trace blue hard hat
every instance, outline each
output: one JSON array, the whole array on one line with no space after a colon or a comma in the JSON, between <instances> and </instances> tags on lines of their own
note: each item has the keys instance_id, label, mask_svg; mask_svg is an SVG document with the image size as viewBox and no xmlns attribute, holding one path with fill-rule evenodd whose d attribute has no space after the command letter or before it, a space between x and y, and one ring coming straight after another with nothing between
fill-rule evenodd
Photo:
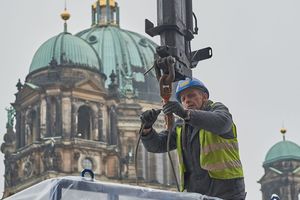
<instances>
[{"instance_id":1,"label":"blue hard hat","mask_svg":"<svg viewBox=\"0 0 300 200\"><path fill-rule=\"evenodd\" d=\"M209 98L209 92L205 85L204 86L203 82L195 78L187 78L184 80L179 81L176 90L176 98L178 102L181 102L180 97L180 93L186 89L191 88L197 88L201 90L207 94Z\"/></svg>"}]
</instances>

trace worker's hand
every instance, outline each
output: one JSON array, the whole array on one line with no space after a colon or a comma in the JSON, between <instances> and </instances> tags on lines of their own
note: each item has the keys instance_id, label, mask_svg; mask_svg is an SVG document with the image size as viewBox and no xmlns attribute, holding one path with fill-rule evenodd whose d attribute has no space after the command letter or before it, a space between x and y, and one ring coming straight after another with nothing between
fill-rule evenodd
<instances>
[{"instance_id":1,"label":"worker's hand","mask_svg":"<svg viewBox=\"0 0 300 200\"><path fill-rule=\"evenodd\" d=\"M153 124L154 124L157 119L157 118L161 111L161 109L156 110L154 109L150 109L152 110L148 110L142 113L140 117L141 121L144 125L144 128L147 129L151 128Z\"/></svg>"},{"instance_id":2,"label":"worker's hand","mask_svg":"<svg viewBox=\"0 0 300 200\"><path fill-rule=\"evenodd\" d=\"M163 110L164 114L169 114L173 113L178 116L182 118L183 119L185 119L187 116L188 115L188 111L183 108L183 107L179 102L175 101L171 101L167 102L163 107Z\"/></svg>"}]
</instances>

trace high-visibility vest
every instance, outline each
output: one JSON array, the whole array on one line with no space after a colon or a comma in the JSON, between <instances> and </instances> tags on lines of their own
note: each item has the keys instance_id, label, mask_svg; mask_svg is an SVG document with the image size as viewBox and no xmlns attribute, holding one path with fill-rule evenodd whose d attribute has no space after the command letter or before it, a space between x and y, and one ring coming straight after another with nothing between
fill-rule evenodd
<instances>
[{"instance_id":1,"label":"high-visibility vest","mask_svg":"<svg viewBox=\"0 0 300 200\"><path fill-rule=\"evenodd\" d=\"M200 167L208 171L210 177L217 179L228 179L239 178L243 177L243 173L242 166L239 155L236 128L234 124L232 126L234 137L233 139L226 139L219 136L209 131L202 129L199 131L200 153ZM183 160L182 141L182 127L177 125L176 129L177 139L176 139L179 162L180 186L180 191L184 191L184 174L186 170Z\"/></svg>"}]
</instances>

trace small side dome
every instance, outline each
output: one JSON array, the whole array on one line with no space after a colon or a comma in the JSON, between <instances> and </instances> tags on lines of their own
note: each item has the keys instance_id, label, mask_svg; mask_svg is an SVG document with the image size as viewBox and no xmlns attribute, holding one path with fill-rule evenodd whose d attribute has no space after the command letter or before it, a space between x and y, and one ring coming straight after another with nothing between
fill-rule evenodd
<instances>
[{"instance_id":1,"label":"small side dome","mask_svg":"<svg viewBox=\"0 0 300 200\"><path fill-rule=\"evenodd\" d=\"M76 36L74 36L67 32L63 32L58 35L51 38L41 45L34 55L30 68L29 73L46 67L53 66L59 66L82 67L92 69L97 71L102 72L101 62L99 57L93 47L89 45L86 41Z\"/></svg>"},{"instance_id":2,"label":"small side dome","mask_svg":"<svg viewBox=\"0 0 300 200\"><path fill-rule=\"evenodd\" d=\"M266 155L265 160L263 164L264 165L276 162L276 161L287 160L291 160L291 159L300 161L300 148L296 143L289 141L283 140L285 141L282 141L277 143L273 146L271 148Z\"/></svg>"}]
</instances>

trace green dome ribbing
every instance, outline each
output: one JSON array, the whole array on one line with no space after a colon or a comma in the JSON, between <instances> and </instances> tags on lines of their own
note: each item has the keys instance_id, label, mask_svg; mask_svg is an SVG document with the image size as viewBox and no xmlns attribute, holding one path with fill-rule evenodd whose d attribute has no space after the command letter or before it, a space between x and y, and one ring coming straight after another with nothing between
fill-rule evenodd
<instances>
[{"instance_id":1,"label":"green dome ribbing","mask_svg":"<svg viewBox=\"0 0 300 200\"><path fill-rule=\"evenodd\" d=\"M296 144L290 141L284 141L286 140L277 143L273 146L271 148L268 152L265 158L264 165L278 161L285 160L289 160L293 159L300 160L300 147Z\"/></svg>"},{"instance_id":2,"label":"green dome ribbing","mask_svg":"<svg viewBox=\"0 0 300 200\"><path fill-rule=\"evenodd\" d=\"M153 65L154 60L154 56L155 50L157 46L155 43L143 36L134 32L129 31L113 26L103 26L101 27L94 27L80 32L76 34L94 47L102 61L104 68L104 73L107 75L111 74L112 70L122 70L124 74L130 75L135 74L137 81L143 81L144 78L142 74L145 70Z\"/></svg>"},{"instance_id":3,"label":"green dome ribbing","mask_svg":"<svg viewBox=\"0 0 300 200\"><path fill-rule=\"evenodd\" d=\"M76 34L76 36L80 37L93 46L101 59L103 66L103 72L108 78L113 71L117 74L117 78L120 91L133 90L138 97L147 100L160 100L158 93L158 84L153 70L144 77L144 72L153 66L154 60L154 54L155 54L157 45L149 39L137 33L119 28L118 26L108 25L104 26L93 26L93 27L82 31ZM109 78L106 82L106 86L110 85L111 81Z\"/></svg>"},{"instance_id":4,"label":"green dome ribbing","mask_svg":"<svg viewBox=\"0 0 300 200\"><path fill-rule=\"evenodd\" d=\"M51 65L56 65L58 66L63 65L77 67L83 67L88 68L102 72L100 59L95 50L86 42L82 39L78 37L74 36L67 32L63 32L58 35L51 38L41 45L34 55L30 68L29 73L45 67L49 67Z\"/></svg>"}]
</instances>

